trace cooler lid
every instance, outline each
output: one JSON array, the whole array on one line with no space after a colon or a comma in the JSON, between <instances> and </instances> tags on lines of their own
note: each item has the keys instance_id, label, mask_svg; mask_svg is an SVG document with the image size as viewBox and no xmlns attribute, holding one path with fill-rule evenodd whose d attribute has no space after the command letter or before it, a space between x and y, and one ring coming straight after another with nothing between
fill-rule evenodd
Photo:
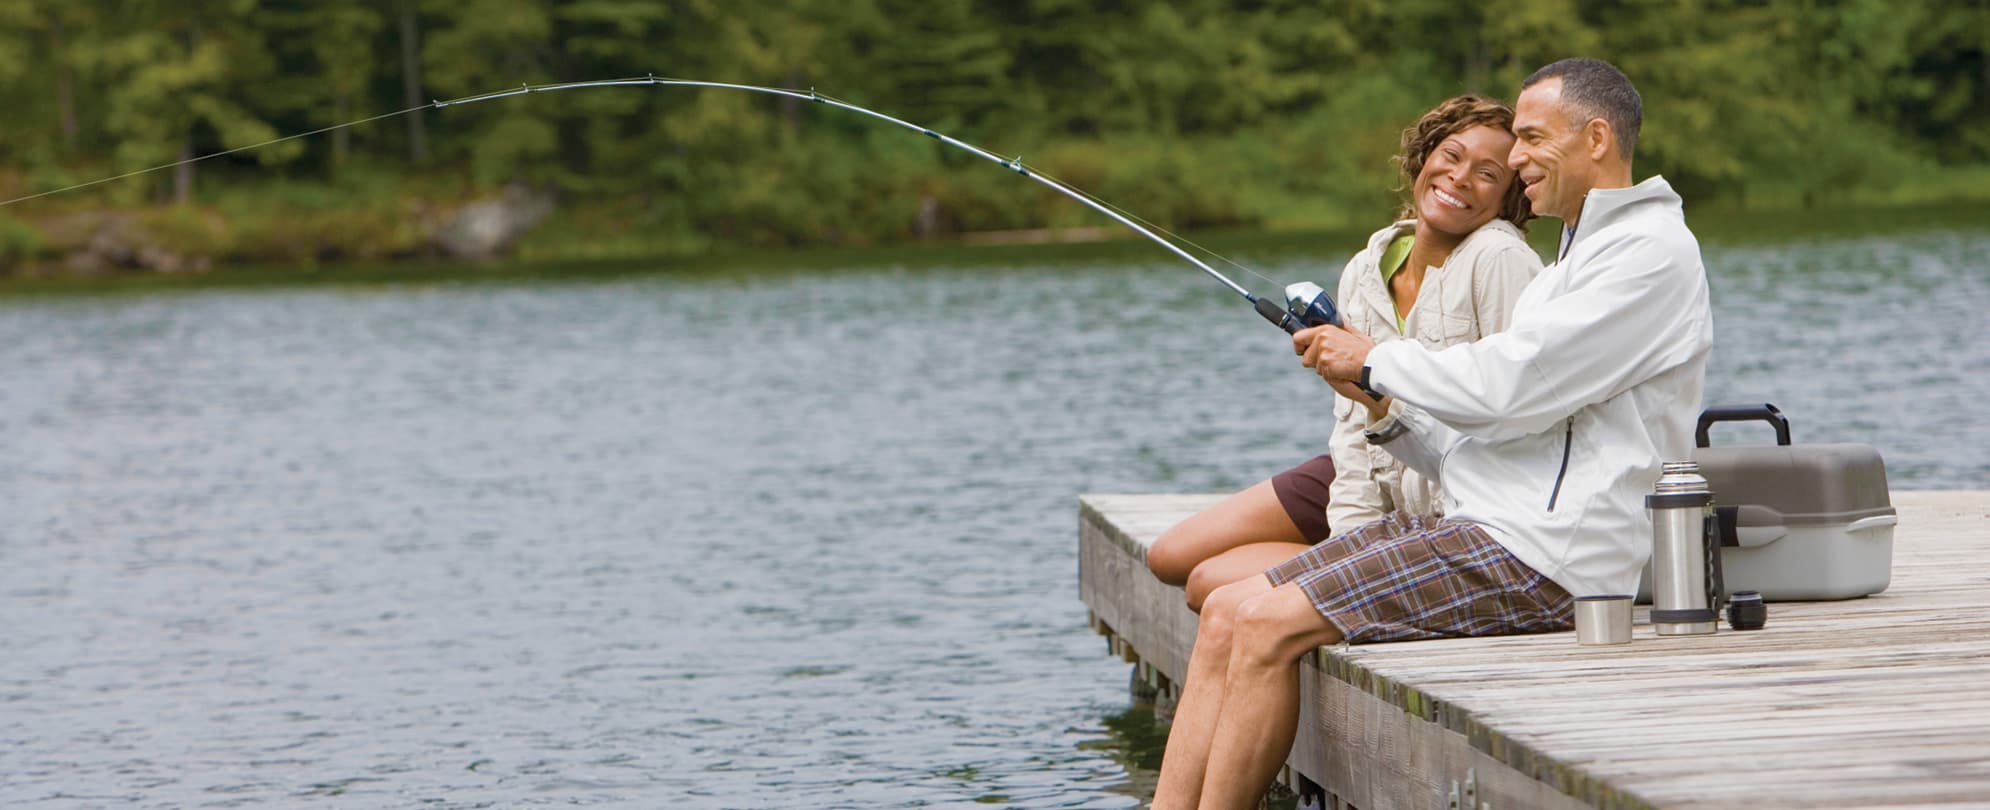
<instances>
[{"instance_id":1,"label":"cooler lid","mask_svg":"<svg viewBox=\"0 0 1990 810\"><path fill-rule=\"evenodd\" d=\"M1693 456L1714 495L1716 506L1762 505L1781 512L1785 526L1839 526L1865 517L1893 514L1883 461L1874 446L1837 442L1833 444L1756 445L1694 448Z\"/></svg>"}]
</instances>

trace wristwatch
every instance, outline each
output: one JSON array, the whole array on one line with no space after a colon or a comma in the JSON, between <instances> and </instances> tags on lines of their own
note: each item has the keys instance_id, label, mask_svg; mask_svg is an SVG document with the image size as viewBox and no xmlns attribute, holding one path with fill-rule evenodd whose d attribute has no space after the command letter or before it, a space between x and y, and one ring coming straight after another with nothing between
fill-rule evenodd
<instances>
[{"instance_id":1,"label":"wristwatch","mask_svg":"<svg viewBox=\"0 0 1990 810\"><path fill-rule=\"evenodd\" d=\"M1357 387L1367 395L1373 399L1379 402L1384 398L1384 395L1374 390L1370 384L1371 368L1365 365L1361 368L1357 382Z\"/></svg>"}]
</instances>

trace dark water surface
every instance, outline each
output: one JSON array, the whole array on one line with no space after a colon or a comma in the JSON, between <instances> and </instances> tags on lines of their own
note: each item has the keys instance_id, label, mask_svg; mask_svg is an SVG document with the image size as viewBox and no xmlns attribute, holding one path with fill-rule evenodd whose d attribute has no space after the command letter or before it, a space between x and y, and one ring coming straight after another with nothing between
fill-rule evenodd
<instances>
[{"instance_id":1,"label":"dark water surface","mask_svg":"<svg viewBox=\"0 0 1990 810\"><path fill-rule=\"evenodd\" d=\"M0 733L0 805L32 807L356 806L893 807L932 806L1134 807L1149 788L1151 744L1127 711L1127 671L1086 628L1075 586L1076 494L1224 490L1250 483L1326 446L1326 389L1296 366L1284 338L1209 280L1148 247L1090 261L663 275L593 282L288 289L0 300ZM1896 488L1990 488L1990 346L1976 329L1990 303L1990 233L1930 232L1710 249L1719 327L1710 401L1774 401L1792 416L1798 441L1862 441L1882 449ZM1332 280L1349 245L1258 258L1273 278ZM1762 438L1736 426L1717 441Z\"/></svg>"}]
</instances>

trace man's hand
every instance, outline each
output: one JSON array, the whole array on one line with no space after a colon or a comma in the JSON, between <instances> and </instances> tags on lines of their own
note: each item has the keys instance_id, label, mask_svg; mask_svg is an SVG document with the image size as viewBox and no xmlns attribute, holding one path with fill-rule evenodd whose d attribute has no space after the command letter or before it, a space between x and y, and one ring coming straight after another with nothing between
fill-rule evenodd
<instances>
[{"instance_id":1,"label":"man's hand","mask_svg":"<svg viewBox=\"0 0 1990 810\"><path fill-rule=\"evenodd\" d=\"M1330 383L1336 380L1356 381L1370 351L1377 344L1365 335L1344 327L1328 325L1321 325L1300 330L1292 336L1295 353L1301 356L1303 365L1314 370Z\"/></svg>"},{"instance_id":2,"label":"man's hand","mask_svg":"<svg viewBox=\"0 0 1990 810\"><path fill-rule=\"evenodd\" d=\"M1301 330L1292 336L1295 353L1301 355L1304 366L1314 369L1335 391L1368 411L1370 422L1378 421L1388 414L1388 398L1378 400L1369 396L1355 384L1374 341L1363 334L1344 327L1322 325Z\"/></svg>"}]
</instances>

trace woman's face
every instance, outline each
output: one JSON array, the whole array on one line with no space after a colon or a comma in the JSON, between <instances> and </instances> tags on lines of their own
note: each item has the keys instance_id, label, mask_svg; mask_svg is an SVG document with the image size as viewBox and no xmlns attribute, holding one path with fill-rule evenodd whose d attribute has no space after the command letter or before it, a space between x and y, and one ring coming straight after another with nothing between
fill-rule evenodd
<instances>
[{"instance_id":1,"label":"woman's face","mask_svg":"<svg viewBox=\"0 0 1990 810\"><path fill-rule=\"evenodd\" d=\"M1413 187L1413 199L1417 218L1426 225L1441 232L1459 236L1468 234L1497 216L1513 179L1513 172L1505 163L1516 138L1509 133L1496 127L1477 125L1454 133L1437 145L1427 157Z\"/></svg>"}]
</instances>

